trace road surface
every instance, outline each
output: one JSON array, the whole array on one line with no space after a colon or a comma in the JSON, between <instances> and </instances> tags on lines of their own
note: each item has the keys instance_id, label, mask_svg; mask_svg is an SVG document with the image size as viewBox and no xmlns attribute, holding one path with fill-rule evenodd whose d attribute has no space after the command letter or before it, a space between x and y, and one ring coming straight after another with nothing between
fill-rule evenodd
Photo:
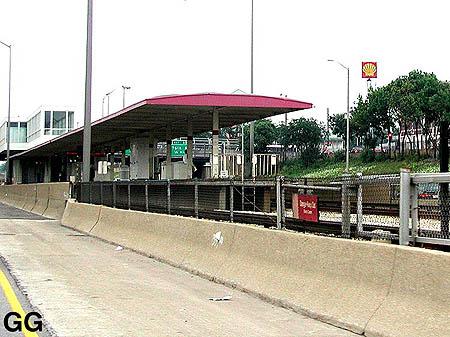
<instances>
[{"instance_id":1,"label":"road surface","mask_svg":"<svg viewBox=\"0 0 450 337\"><path fill-rule=\"evenodd\" d=\"M91 337L208 336L297 336L344 337L357 336L352 333L306 317L288 310L274 306L246 294L206 280L170 266L127 250L117 250L115 246L61 227L56 220L0 219L0 254L7 262L12 275L18 280L19 288L27 294L32 304L40 310L59 337ZM233 297L227 301L210 301L209 297L220 297L229 295ZM11 212L8 207L0 204L0 213Z\"/></svg>"}]
</instances>

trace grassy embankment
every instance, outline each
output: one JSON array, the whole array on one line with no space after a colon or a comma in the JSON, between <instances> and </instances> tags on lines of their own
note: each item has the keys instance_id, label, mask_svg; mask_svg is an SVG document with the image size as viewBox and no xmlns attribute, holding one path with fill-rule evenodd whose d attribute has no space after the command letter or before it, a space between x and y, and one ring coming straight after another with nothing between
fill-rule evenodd
<instances>
[{"instance_id":1,"label":"grassy embankment","mask_svg":"<svg viewBox=\"0 0 450 337\"><path fill-rule=\"evenodd\" d=\"M360 172L364 175L379 174L388 174L399 173L401 168L410 168L414 172L422 172L426 173L435 172L439 172L439 162L434 160L426 159L418 160L414 158L409 158L401 160L378 159L375 161L367 163L362 161L359 157L350 159L350 173L355 174ZM315 164L309 167L302 166L301 162L297 160L290 161L285 164L282 169L281 174L287 177L295 178L296 177L323 178L332 178L340 176L344 173L345 167L345 162L337 162L332 159L324 159L319 161Z\"/></svg>"}]
</instances>

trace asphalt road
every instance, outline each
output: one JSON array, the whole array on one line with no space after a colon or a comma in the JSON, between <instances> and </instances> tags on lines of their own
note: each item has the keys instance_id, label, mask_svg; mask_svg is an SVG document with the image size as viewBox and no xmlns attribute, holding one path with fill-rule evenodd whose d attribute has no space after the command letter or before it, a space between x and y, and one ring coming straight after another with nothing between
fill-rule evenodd
<instances>
[{"instance_id":1,"label":"asphalt road","mask_svg":"<svg viewBox=\"0 0 450 337\"><path fill-rule=\"evenodd\" d=\"M357 336L349 332L272 305L243 293L209 281L127 250L116 250L115 246L81 234L60 226L57 221L15 220L0 220L0 253L7 261L12 273L20 282L20 289L28 294L28 298L42 313L59 337L144 337L181 336L186 337L203 336L235 336L264 337L287 336L348 337ZM209 297L232 296L228 301L210 301Z\"/></svg>"},{"instance_id":2,"label":"asphalt road","mask_svg":"<svg viewBox=\"0 0 450 337\"><path fill-rule=\"evenodd\" d=\"M34 311L32 308L30 303L26 297L16 284L16 280L13 278L0 255L0 337L24 337L23 333L19 331L13 332L9 332L5 327L5 323L9 325L13 330L16 326L17 317L11 317L5 322L5 318L7 314L15 310L19 307L26 314ZM46 218L11 207L0 203L0 219L22 219L41 220ZM36 332L36 334L30 337L36 336L45 337L50 336L44 326L43 332ZM12 307L9 301L17 299L19 306ZM11 233L5 233L0 231L0 236L9 235ZM6 294L9 290L8 299Z\"/></svg>"}]
</instances>

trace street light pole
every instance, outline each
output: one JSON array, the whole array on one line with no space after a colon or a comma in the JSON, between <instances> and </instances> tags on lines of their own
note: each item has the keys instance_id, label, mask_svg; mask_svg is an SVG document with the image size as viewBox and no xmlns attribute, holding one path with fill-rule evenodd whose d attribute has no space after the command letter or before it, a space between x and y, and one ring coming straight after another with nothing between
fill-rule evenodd
<instances>
[{"instance_id":1,"label":"street light pole","mask_svg":"<svg viewBox=\"0 0 450 337\"><path fill-rule=\"evenodd\" d=\"M87 31L86 54L86 67L85 90L85 111L84 118L83 141L83 167L82 182L90 182L90 172L91 138L91 106L92 84L92 44L93 22L93 0L88 0L87 19Z\"/></svg>"},{"instance_id":2,"label":"street light pole","mask_svg":"<svg viewBox=\"0 0 450 337\"><path fill-rule=\"evenodd\" d=\"M251 3L251 94L255 93L254 92L254 0L252 0ZM249 140L249 145L250 149L249 154L250 159L249 157L253 173L253 165L254 145L254 121L250 121Z\"/></svg>"},{"instance_id":3,"label":"street light pole","mask_svg":"<svg viewBox=\"0 0 450 337\"><path fill-rule=\"evenodd\" d=\"M132 89L131 88L130 86L126 86L122 85L123 93L123 108L125 108L125 94L126 90Z\"/></svg>"},{"instance_id":4,"label":"street light pole","mask_svg":"<svg viewBox=\"0 0 450 337\"><path fill-rule=\"evenodd\" d=\"M350 149L349 151L350 143L350 125L349 121L350 109L350 89L350 68L335 60L330 59L327 61L337 63L342 67L347 70L347 103L346 124L346 164L345 173L349 173L349 155Z\"/></svg>"},{"instance_id":5,"label":"street light pole","mask_svg":"<svg viewBox=\"0 0 450 337\"><path fill-rule=\"evenodd\" d=\"M115 89L105 94L105 96L107 99L107 115L111 114L110 113L110 96L115 90Z\"/></svg>"},{"instance_id":6,"label":"street light pole","mask_svg":"<svg viewBox=\"0 0 450 337\"><path fill-rule=\"evenodd\" d=\"M12 45L9 45L1 41L0 42L1 44L9 48L9 73L8 96L8 102L7 125L7 131L6 136L7 150L5 179L5 183L7 184L11 183L10 160L10 122L11 100L11 78L12 50Z\"/></svg>"}]
</instances>

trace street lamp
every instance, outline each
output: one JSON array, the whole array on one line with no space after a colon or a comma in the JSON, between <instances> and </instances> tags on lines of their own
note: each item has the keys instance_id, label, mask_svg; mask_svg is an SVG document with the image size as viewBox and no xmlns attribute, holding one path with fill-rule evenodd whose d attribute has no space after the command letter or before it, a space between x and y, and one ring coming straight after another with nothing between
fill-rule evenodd
<instances>
[{"instance_id":1,"label":"street lamp","mask_svg":"<svg viewBox=\"0 0 450 337\"><path fill-rule=\"evenodd\" d=\"M8 86L9 90L8 97L8 103L7 124L7 132L6 137L7 149L6 166L5 179L5 183L8 184L11 182L10 175L10 121L11 99L11 64L12 46L0 41L1 44L8 48L9 48L9 82Z\"/></svg>"},{"instance_id":2,"label":"street lamp","mask_svg":"<svg viewBox=\"0 0 450 337\"><path fill-rule=\"evenodd\" d=\"M90 182L90 172L91 138L91 106L92 84L92 46L93 24L93 0L88 0L87 19L87 31L86 54L86 66L85 89L85 109L84 118L83 141L83 167L82 182Z\"/></svg>"},{"instance_id":3,"label":"street lamp","mask_svg":"<svg viewBox=\"0 0 450 337\"><path fill-rule=\"evenodd\" d=\"M346 130L346 164L345 173L349 173L349 156L350 136L350 126L349 122L350 106L349 100L350 100L349 96L350 72L350 68L345 66L340 62L335 60L329 59L328 62L334 62L338 64L342 67L347 70L347 104L346 125L347 123Z\"/></svg>"},{"instance_id":4,"label":"street lamp","mask_svg":"<svg viewBox=\"0 0 450 337\"><path fill-rule=\"evenodd\" d=\"M251 94L255 93L254 92L254 0L251 0ZM250 149L249 153L250 161L252 169L253 171L253 166L254 144L254 121L250 121L249 140L249 145Z\"/></svg>"},{"instance_id":5,"label":"street lamp","mask_svg":"<svg viewBox=\"0 0 450 337\"><path fill-rule=\"evenodd\" d=\"M110 96L115 90L114 88L113 90L105 94L105 96L107 99L107 115L111 114L110 113Z\"/></svg>"},{"instance_id":6,"label":"street lamp","mask_svg":"<svg viewBox=\"0 0 450 337\"><path fill-rule=\"evenodd\" d=\"M130 90L132 88L129 86L122 85L123 93L123 108L125 108L125 92L126 90Z\"/></svg>"}]
</instances>

